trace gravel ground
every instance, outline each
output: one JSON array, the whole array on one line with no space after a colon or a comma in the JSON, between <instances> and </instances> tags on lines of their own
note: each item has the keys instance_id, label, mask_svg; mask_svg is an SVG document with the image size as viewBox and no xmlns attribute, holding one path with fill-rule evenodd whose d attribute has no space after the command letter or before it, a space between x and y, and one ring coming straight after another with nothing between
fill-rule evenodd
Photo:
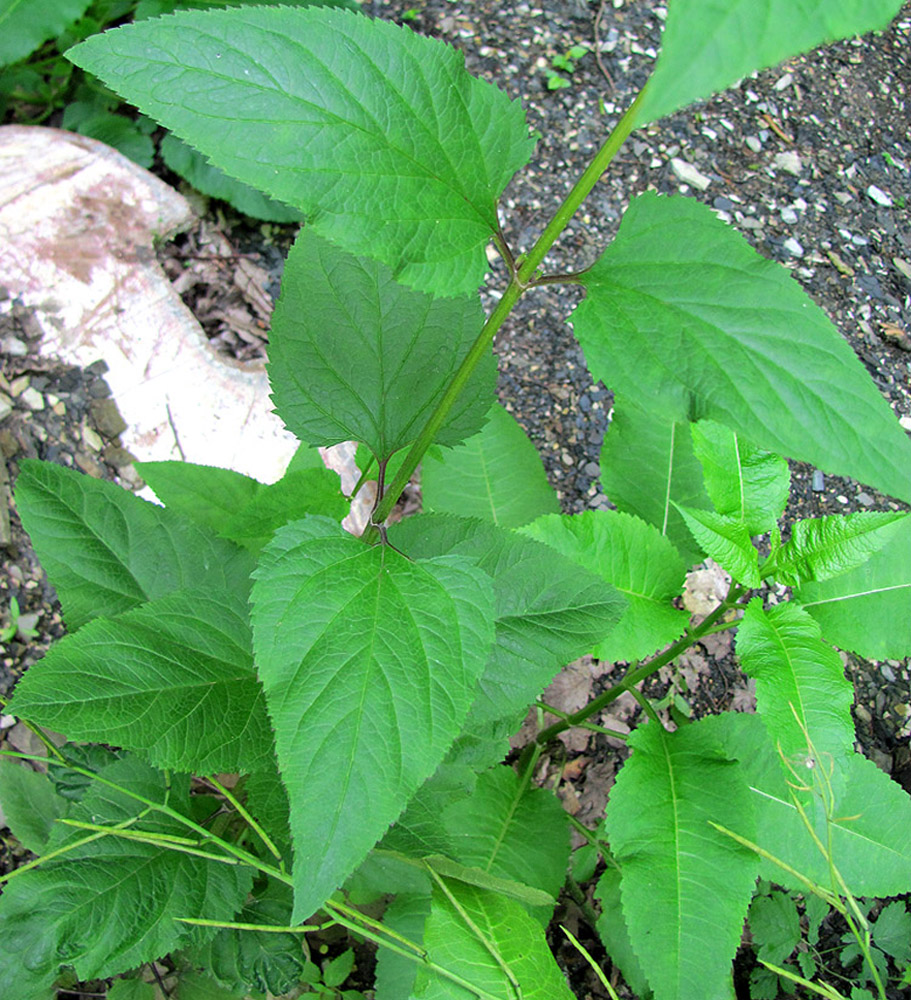
<instances>
[{"instance_id":1,"label":"gravel ground","mask_svg":"<svg viewBox=\"0 0 911 1000\"><path fill-rule=\"evenodd\" d=\"M911 145L909 122L911 8L909 3L889 31L831 47L751 78L718 97L633 135L545 264L549 271L577 270L593 261L614 234L629 199L644 190L690 194L711 206L764 255L783 262L845 335L906 427L911 430ZM365 6L378 16L405 21L464 50L469 69L523 99L531 125L543 135L532 167L509 185L503 204L504 230L514 251L526 250L644 80L657 50L665 8L648 0L609 0L604 4L557 0L541 7L473 2L374 2ZM47 458L135 486L101 369L82 371L35 361L35 331L28 314L0 296L0 451L0 490L8 494L0 509L0 616L15 596L22 611L20 634L0 648L0 692L62 633L59 611L15 515L8 490L23 456ZM565 511L605 507L596 461L611 412L611 394L592 381L564 319L581 294L579 288L550 286L524 298L498 338L501 400L516 414L538 447ZM911 784L911 663L869 664L850 658L845 662L857 686L858 737L866 752L907 787ZM790 517L896 506L868 487L795 466ZM697 708L726 707L738 691L730 647L720 636L691 670L705 679ZM229 239L274 278L280 266L274 244L285 245L289 234L274 227L249 227L218 211ZM596 783L602 795L616 762L615 749L597 742L588 745L586 766L564 772L564 791L592 807ZM262 326L262 311L251 308L247 337L226 333L224 309L208 300L222 345L250 357ZM592 51L580 59L560 90L547 88L553 61L577 44L593 45L597 21L601 66ZM579 995L605 996L569 953L561 948ZM506 284L493 263L493 289ZM8 737L12 719L0 721ZM9 507L9 530L1 514Z\"/></svg>"}]
</instances>

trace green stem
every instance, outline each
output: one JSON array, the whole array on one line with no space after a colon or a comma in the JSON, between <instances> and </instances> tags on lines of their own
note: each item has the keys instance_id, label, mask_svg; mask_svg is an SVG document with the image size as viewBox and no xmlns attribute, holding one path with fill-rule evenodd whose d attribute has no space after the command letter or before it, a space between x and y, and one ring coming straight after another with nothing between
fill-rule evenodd
<instances>
[{"instance_id":1,"label":"green stem","mask_svg":"<svg viewBox=\"0 0 911 1000\"><path fill-rule=\"evenodd\" d=\"M309 933L321 931L324 925L307 925L307 924L292 926L262 925L251 923L211 920L207 919L174 917L175 921L195 926L212 927L225 929L246 930L268 933Z\"/></svg>"},{"instance_id":2,"label":"green stem","mask_svg":"<svg viewBox=\"0 0 911 1000\"><path fill-rule=\"evenodd\" d=\"M219 782L212 776L207 779L234 808L259 838L276 860L283 866L283 859L280 851L265 831L233 793Z\"/></svg>"},{"instance_id":3,"label":"green stem","mask_svg":"<svg viewBox=\"0 0 911 1000\"><path fill-rule=\"evenodd\" d=\"M50 754L58 759L53 763L66 763L65 758L47 734L37 724L31 723L28 719L19 718L19 721L37 737L47 749ZM8 699L4 697L0 696L0 707L5 709L8 704Z\"/></svg>"}]
</instances>

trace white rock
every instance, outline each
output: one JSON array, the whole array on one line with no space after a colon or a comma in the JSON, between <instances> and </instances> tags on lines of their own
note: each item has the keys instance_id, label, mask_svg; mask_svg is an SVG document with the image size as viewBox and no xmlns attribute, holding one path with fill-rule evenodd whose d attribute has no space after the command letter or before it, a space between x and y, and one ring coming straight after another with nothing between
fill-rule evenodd
<instances>
[{"instance_id":1,"label":"white rock","mask_svg":"<svg viewBox=\"0 0 911 1000\"><path fill-rule=\"evenodd\" d=\"M784 241L783 247L791 256L798 257L802 257L804 253L804 249L800 243L792 237Z\"/></svg>"},{"instance_id":2,"label":"white rock","mask_svg":"<svg viewBox=\"0 0 911 1000\"><path fill-rule=\"evenodd\" d=\"M750 135L745 138L745 142L749 149L755 153L759 153L762 148L762 144L760 140L757 136Z\"/></svg>"},{"instance_id":3,"label":"white rock","mask_svg":"<svg viewBox=\"0 0 911 1000\"><path fill-rule=\"evenodd\" d=\"M675 157L671 161L671 166L674 173L680 180L693 186L701 190L706 190L711 183L711 179L700 172L697 168L683 160Z\"/></svg>"},{"instance_id":4,"label":"white rock","mask_svg":"<svg viewBox=\"0 0 911 1000\"><path fill-rule=\"evenodd\" d=\"M788 224L794 224L798 222L799 217L797 212L791 207L782 208L780 214L783 221Z\"/></svg>"},{"instance_id":5,"label":"white rock","mask_svg":"<svg viewBox=\"0 0 911 1000\"><path fill-rule=\"evenodd\" d=\"M893 207L893 200L890 195L883 191L875 185L870 185L867 189L867 194L870 199L877 204L886 207Z\"/></svg>"},{"instance_id":6,"label":"white rock","mask_svg":"<svg viewBox=\"0 0 911 1000\"><path fill-rule=\"evenodd\" d=\"M23 391L20 397L22 403L32 411L42 411L45 407L45 400L39 391L30 386Z\"/></svg>"},{"instance_id":7,"label":"white rock","mask_svg":"<svg viewBox=\"0 0 911 1000\"><path fill-rule=\"evenodd\" d=\"M790 151L785 151L777 154L774 159L774 163L775 167L797 177L801 173L802 165L800 157L796 152Z\"/></svg>"},{"instance_id":8,"label":"white rock","mask_svg":"<svg viewBox=\"0 0 911 1000\"><path fill-rule=\"evenodd\" d=\"M790 73L785 73L774 85L774 89L777 91L781 91L790 86L793 81L793 75Z\"/></svg>"},{"instance_id":9,"label":"white rock","mask_svg":"<svg viewBox=\"0 0 911 1000\"><path fill-rule=\"evenodd\" d=\"M901 426L907 431L911 431L911 416L902 416L899 421Z\"/></svg>"}]
</instances>

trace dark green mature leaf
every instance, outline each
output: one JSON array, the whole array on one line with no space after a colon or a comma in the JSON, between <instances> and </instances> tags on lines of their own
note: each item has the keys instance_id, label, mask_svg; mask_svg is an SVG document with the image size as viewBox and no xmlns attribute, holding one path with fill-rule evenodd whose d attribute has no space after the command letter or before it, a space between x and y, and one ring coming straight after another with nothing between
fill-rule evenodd
<instances>
[{"instance_id":1,"label":"dark green mature leaf","mask_svg":"<svg viewBox=\"0 0 911 1000\"><path fill-rule=\"evenodd\" d=\"M375 984L376 1000L400 1000L411 997L417 975L418 964L387 948L379 948L377 954L377 964ZM387 908L383 916L383 924L395 932L416 943L422 941L425 922L430 910L431 902L429 892L427 895L415 894L399 894Z\"/></svg>"},{"instance_id":2,"label":"dark green mature leaf","mask_svg":"<svg viewBox=\"0 0 911 1000\"><path fill-rule=\"evenodd\" d=\"M911 518L904 518L885 546L862 565L833 579L803 584L795 593L795 598L820 624L824 638L840 647L870 658L902 658L911 654L911 615L907 612L911 604Z\"/></svg>"},{"instance_id":3,"label":"dark green mature leaf","mask_svg":"<svg viewBox=\"0 0 911 1000\"><path fill-rule=\"evenodd\" d=\"M717 513L734 519L744 525L751 537L772 530L786 506L789 492L790 476L786 461L779 456L757 449L735 432L720 424L710 421L701 421L691 426L695 454L703 468L705 486Z\"/></svg>"},{"instance_id":4,"label":"dark green mature leaf","mask_svg":"<svg viewBox=\"0 0 911 1000\"><path fill-rule=\"evenodd\" d=\"M675 0L669 7L661 52L636 119L641 125L724 89L754 71L778 64L789 57L835 40L886 27L902 6L902 0L824 0L796 4L791 0Z\"/></svg>"},{"instance_id":5,"label":"dark green mature leaf","mask_svg":"<svg viewBox=\"0 0 911 1000\"><path fill-rule=\"evenodd\" d=\"M489 266L483 248L497 230L496 201L513 173L527 162L533 147L521 107L497 89L468 75L461 52L404 28L344 11L328 9L248 8L209 13L187 12L122 28L90 38L67 56L205 154L215 166L305 213L314 231L352 252L381 260L406 284L443 295L474 293Z\"/></svg>"},{"instance_id":6,"label":"dark green mature leaf","mask_svg":"<svg viewBox=\"0 0 911 1000\"><path fill-rule=\"evenodd\" d=\"M751 797L744 779L709 725L710 718L684 727L671 735L655 722L639 727L628 740L634 752L626 762L611 793L606 820L607 835L622 872L621 895L631 941L658 1000L726 1000L732 994L731 961L739 943L742 922L751 897L757 866L753 855L710 827L710 821L749 828L753 825Z\"/></svg>"},{"instance_id":7,"label":"dark green mature leaf","mask_svg":"<svg viewBox=\"0 0 911 1000\"><path fill-rule=\"evenodd\" d=\"M365 443L379 460L384 460L416 438L483 326L483 313L477 298L436 299L397 283L388 266L350 255L322 239L308 226L301 232L288 257L281 296L273 316L268 368L275 407L289 429L312 445L331 445L351 438ZM496 373L492 352L488 352L454 407L436 440L450 446L479 430L494 393Z\"/></svg>"},{"instance_id":8,"label":"dark green mature leaf","mask_svg":"<svg viewBox=\"0 0 911 1000\"><path fill-rule=\"evenodd\" d=\"M308 917L357 866L427 776L433 772L460 729L493 642L493 596L489 580L466 560L451 556L414 563L388 547L369 548L326 519L311 517L281 528L263 553L253 589L254 648L275 732L279 764L289 796L295 857L295 920Z\"/></svg>"},{"instance_id":9,"label":"dark green mature leaf","mask_svg":"<svg viewBox=\"0 0 911 1000\"><path fill-rule=\"evenodd\" d=\"M488 421L484 428L457 448L445 451L436 448L425 456L422 468L422 497L426 508L433 511L483 519L505 528L518 527L543 514L559 512L559 501L549 484L538 451L516 420L499 403L495 403L488 414Z\"/></svg>"},{"instance_id":10,"label":"dark green mature leaf","mask_svg":"<svg viewBox=\"0 0 911 1000\"><path fill-rule=\"evenodd\" d=\"M290 856L290 814L287 793L281 779L277 764L273 761L246 777L244 782L245 804L252 815L276 844Z\"/></svg>"},{"instance_id":11,"label":"dark green mature leaf","mask_svg":"<svg viewBox=\"0 0 911 1000\"><path fill-rule=\"evenodd\" d=\"M245 772L257 769L272 752L272 738L263 695L254 668L246 603L227 592L204 594L182 592L158 599L112 619L97 619L57 643L19 682L12 705L14 711L75 739L103 742L142 752L155 766L196 773Z\"/></svg>"},{"instance_id":12,"label":"dark green mature leaf","mask_svg":"<svg viewBox=\"0 0 911 1000\"><path fill-rule=\"evenodd\" d=\"M22 464L15 491L17 507L23 523L60 598L68 626L74 630L94 618L117 615L147 601L181 590L230 591L244 599L248 593L252 559L243 550L210 534L178 514L142 500L113 484L91 478L50 463L27 461Z\"/></svg>"},{"instance_id":13,"label":"dark green mature leaf","mask_svg":"<svg viewBox=\"0 0 911 1000\"><path fill-rule=\"evenodd\" d=\"M629 938L629 933L622 910L621 893L621 871L613 864L608 864L596 887L595 896L601 906L601 912L597 921L597 932L612 962L619 967L627 983L637 996L646 997L651 995L650 987Z\"/></svg>"},{"instance_id":14,"label":"dark green mature leaf","mask_svg":"<svg viewBox=\"0 0 911 1000\"><path fill-rule=\"evenodd\" d=\"M761 598L754 598L747 607L737 634L736 649L745 672L756 679L757 710L768 730L772 742L788 758L809 753L808 738L816 755L832 758L853 752L854 726L851 714L853 687L846 678L840 657L832 647L821 641L819 625L804 610L793 604L781 604L763 610Z\"/></svg>"},{"instance_id":15,"label":"dark green mature leaf","mask_svg":"<svg viewBox=\"0 0 911 1000\"><path fill-rule=\"evenodd\" d=\"M38 855L43 854L55 822L66 810L68 804L66 799L56 793L54 786L45 773L37 772L26 762L0 758L0 812L16 839L28 850Z\"/></svg>"},{"instance_id":16,"label":"dark green mature leaf","mask_svg":"<svg viewBox=\"0 0 911 1000\"><path fill-rule=\"evenodd\" d=\"M632 514L653 525L672 542L689 566L699 562L703 557L674 503L708 509L712 505L704 487L702 469L695 457L688 421L674 419L659 398L644 399L641 406L622 395L615 400L615 409L601 452L601 481L610 499L620 510Z\"/></svg>"},{"instance_id":17,"label":"dark green mature leaf","mask_svg":"<svg viewBox=\"0 0 911 1000\"><path fill-rule=\"evenodd\" d=\"M761 581L757 548L753 546L749 531L742 521L710 511L676 505L698 545L717 563L730 572L736 580L752 588L760 587Z\"/></svg>"},{"instance_id":18,"label":"dark green mature leaf","mask_svg":"<svg viewBox=\"0 0 911 1000\"><path fill-rule=\"evenodd\" d=\"M788 894L775 889L770 895L760 895L755 898L750 907L748 918L754 944L758 949L758 955L760 959L779 966L790 956L801 940L800 922L795 900Z\"/></svg>"},{"instance_id":19,"label":"dark green mature leaf","mask_svg":"<svg viewBox=\"0 0 911 1000\"><path fill-rule=\"evenodd\" d=\"M44 42L60 35L86 12L91 0L44 0L40 4L29 0L0 0L0 67L16 62L27 57Z\"/></svg>"},{"instance_id":20,"label":"dark green mature leaf","mask_svg":"<svg viewBox=\"0 0 911 1000\"><path fill-rule=\"evenodd\" d=\"M151 168L154 161L155 148L151 138L138 127L135 120L125 115L115 113L92 102L75 101L69 104L64 111L62 128L96 139L117 150L137 164L147 169Z\"/></svg>"},{"instance_id":21,"label":"dark green mature leaf","mask_svg":"<svg viewBox=\"0 0 911 1000\"><path fill-rule=\"evenodd\" d=\"M262 5L262 0L139 0L134 17L135 21L170 14L180 10L203 10L219 8ZM285 0L284 6L296 7L325 6L343 8L358 11L360 7L356 0Z\"/></svg>"},{"instance_id":22,"label":"dark green mature leaf","mask_svg":"<svg viewBox=\"0 0 911 1000\"><path fill-rule=\"evenodd\" d=\"M671 601L682 593L686 569L678 551L655 527L633 516L615 511L591 511L572 516L557 515L540 518L523 529L524 533L552 547L585 568L595 573L619 591L627 601L626 611L607 637L594 646L594 656L606 661L629 661L650 655L682 634L689 620L688 614L673 607Z\"/></svg>"},{"instance_id":23,"label":"dark green mature leaf","mask_svg":"<svg viewBox=\"0 0 911 1000\"><path fill-rule=\"evenodd\" d=\"M401 522L390 535L396 545L413 558L452 554L469 558L493 580L495 598L496 642L480 682L467 729L472 733L487 724L523 714L527 706L566 663L587 652L610 631L624 612L624 598L602 580L543 544L481 522L442 515L426 515Z\"/></svg>"},{"instance_id":24,"label":"dark green mature leaf","mask_svg":"<svg viewBox=\"0 0 911 1000\"><path fill-rule=\"evenodd\" d=\"M426 920L423 944L433 962L496 997L511 1000L518 995L513 983L518 983L523 1000L572 1000L572 995L551 953L542 929L517 901L462 883L446 879L445 890L435 886L429 915ZM420 967L413 995L415 1000L467 1000L472 994L443 977Z\"/></svg>"},{"instance_id":25,"label":"dark green mature leaf","mask_svg":"<svg viewBox=\"0 0 911 1000\"><path fill-rule=\"evenodd\" d=\"M214 920L229 920L244 900L252 881L248 868L223 864L110 835L86 844L10 881L0 899L0 931L5 945L0 953L0 993L5 997L29 996L50 986L62 967L71 965L79 979L106 978L162 956L187 940L202 940L207 934L174 921L176 917L203 915ZM134 759L117 761L103 772L105 779L140 788L154 801L167 803L179 810L189 809L188 785L169 793L162 777ZM105 824L136 816L143 805L97 784L73 810L74 818ZM142 827L185 837L187 828L171 819L141 820ZM84 830L70 830L59 841L69 843L84 837Z\"/></svg>"},{"instance_id":26,"label":"dark green mature leaf","mask_svg":"<svg viewBox=\"0 0 911 1000\"><path fill-rule=\"evenodd\" d=\"M718 220L709 208L690 199L645 194L633 200L616 239L584 277L588 295L571 317L593 376L622 391L638 386L657 400L660 413L675 421L709 418L729 426L760 447L875 486L902 499L911 500L911 443L844 339L784 269L758 255L741 236Z\"/></svg>"},{"instance_id":27,"label":"dark green mature leaf","mask_svg":"<svg viewBox=\"0 0 911 1000\"><path fill-rule=\"evenodd\" d=\"M851 514L801 520L794 524L790 540L776 553L768 568L763 567L763 576L772 576L790 586L798 586L802 583L825 580L842 574L861 566L874 554L889 544L899 530L901 522L911 521L911 516L902 512L857 512Z\"/></svg>"}]
</instances>

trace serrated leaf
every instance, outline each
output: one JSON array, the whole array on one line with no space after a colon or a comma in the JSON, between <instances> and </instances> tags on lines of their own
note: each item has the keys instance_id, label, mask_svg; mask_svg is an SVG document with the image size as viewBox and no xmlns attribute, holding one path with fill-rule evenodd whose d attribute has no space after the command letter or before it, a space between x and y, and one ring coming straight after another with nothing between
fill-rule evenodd
<instances>
[{"instance_id":1,"label":"serrated leaf","mask_svg":"<svg viewBox=\"0 0 911 1000\"><path fill-rule=\"evenodd\" d=\"M621 872L615 865L609 864L599 880L595 892L595 898L601 903L601 912L597 921L597 932L613 964L619 967L627 983L636 995L644 997L652 995L649 985L629 938L629 932L622 912L621 893Z\"/></svg>"},{"instance_id":2,"label":"serrated leaf","mask_svg":"<svg viewBox=\"0 0 911 1000\"><path fill-rule=\"evenodd\" d=\"M874 554L889 544L899 531L901 522L911 522L911 516L902 512L856 512L844 515L834 515L797 521L793 526L791 538L775 555L769 568L763 567L763 576L772 576L790 586L799 586L804 583L825 580L842 574L861 566Z\"/></svg>"},{"instance_id":3,"label":"serrated leaf","mask_svg":"<svg viewBox=\"0 0 911 1000\"><path fill-rule=\"evenodd\" d=\"M27 763L0 757L0 813L13 834L23 847L37 855L43 854L56 820L66 812L68 802L55 792L54 786L46 774L35 771Z\"/></svg>"},{"instance_id":4,"label":"serrated leaf","mask_svg":"<svg viewBox=\"0 0 911 1000\"><path fill-rule=\"evenodd\" d=\"M786 506L789 492L790 476L787 464L781 457L754 447L740 435L721 424L710 421L701 421L691 426L695 455L702 466L706 489L717 513L734 519L743 524L751 537L773 529Z\"/></svg>"},{"instance_id":5,"label":"serrated leaf","mask_svg":"<svg viewBox=\"0 0 911 1000\"><path fill-rule=\"evenodd\" d=\"M518 902L459 882L444 880L446 892L435 886L429 915L426 920L423 944L433 962L494 997L512 1000L518 995L512 982L517 982L524 1000L572 1000L572 995L551 953L542 929L522 908ZM417 1000L467 1000L473 993L421 966L418 973L413 997Z\"/></svg>"},{"instance_id":6,"label":"serrated leaf","mask_svg":"<svg viewBox=\"0 0 911 1000\"><path fill-rule=\"evenodd\" d=\"M643 406L633 404L627 396L619 395L615 400L615 410L601 450L601 481L610 500L622 511L632 514L653 525L677 548L687 565L692 566L703 558L674 503L707 509L712 505L704 487L702 469L695 457L688 421L674 419L662 406L659 399L643 400Z\"/></svg>"},{"instance_id":7,"label":"serrated leaf","mask_svg":"<svg viewBox=\"0 0 911 1000\"><path fill-rule=\"evenodd\" d=\"M518 527L543 514L559 512L559 502L548 481L538 452L514 417L496 402L488 413L488 421L484 428L457 448L445 451L437 449L425 455L422 470L422 496L426 509L437 512L457 514L464 517L477 517L505 528Z\"/></svg>"},{"instance_id":8,"label":"serrated leaf","mask_svg":"<svg viewBox=\"0 0 911 1000\"><path fill-rule=\"evenodd\" d=\"M903 901L893 901L885 906L880 913L873 928L873 939L876 946L899 962L911 962L911 915Z\"/></svg>"},{"instance_id":9,"label":"serrated leaf","mask_svg":"<svg viewBox=\"0 0 911 1000\"><path fill-rule=\"evenodd\" d=\"M0 67L25 59L44 42L60 35L83 15L90 5L90 0L44 0L40 4L27 0L0 0Z\"/></svg>"},{"instance_id":10,"label":"serrated leaf","mask_svg":"<svg viewBox=\"0 0 911 1000\"><path fill-rule=\"evenodd\" d=\"M155 986L138 979L122 979L114 982L107 990L105 1000L158 1000L158 994Z\"/></svg>"},{"instance_id":11,"label":"serrated leaf","mask_svg":"<svg viewBox=\"0 0 911 1000\"><path fill-rule=\"evenodd\" d=\"M736 651L745 672L756 679L757 710L770 735L773 745L778 746L786 759L808 754L808 738L818 755L831 759L853 753L854 725L851 713L854 692L851 683L846 679L841 659L832 647L821 641L819 626L804 610L793 604L785 603L763 610L761 598L754 598L746 608L736 636Z\"/></svg>"},{"instance_id":12,"label":"serrated leaf","mask_svg":"<svg viewBox=\"0 0 911 1000\"><path fill-rule=\"evenodd\" d=\"M12 704L14 711L75 739L103 742L141 752L154 766L197 773L244 772L255 769L272 754L272 738L263 693L254 670L246 604L227 592L205 594L186 592L163 597L112 619L98 619L58 642L18 683Z\"/></svg>"},{"instance_id":13,"label":"serrated leaf","mask_svg":"<svg viewBox=\"0 0 911 1000\"><path fill-rule=\"evenodd\" d=\"M261 0L139 0L134 15L134 20L141 20L173 13L179 10L203 10L217 8L249 6L261 4ZM286 0L285 6L295 7L326 6L343 8L356 11L361 9L356 0Z\"/></svg>"},{"instance_id":14,"label":"serrated leaf","mask_svg":"<svg viewBox=\"0 0 911 1000\"><path fill-rule=\"evenodd\" d=\"M751 904L748 919L753 938L760 959L779 966L790 956L801 940L800 922L795 901L791 896L775 889L770 895L758 895Z\"/></svg>"},{"instance_id":15,"label":"serrated leaf","mask_svg":"<svg viewBox=\"0 0 911 1000\"><path fill-rule=\"evenodd\" d=\"M268 370L276 409L290 430L312 445L331 445L351 438L365 443L379 460L386 460L418 435L480 331L484 317L477 297L434 298L397 283L388 267L377 262L352 256L322 239L308 226L301 233L288 256L281 295L272 319ZM487 353L436 438L443 444L456 444L479 429L494 393L496 373L492 352Z\"/></svg>"},{"instance_id":16,"label":"serrated leaf","mask_svg":"<svg viewBox=\"0 0 911 1000\"><path fill-rule=\"evenodd\" d=\"M911 654L911 545L911 517L901 521L889 542L862 565L831 580L803 584L795 593L795 598L819 622L824 638L840 647L871 659L902 658Z\"/></svg>"},{"instance_id":17,"label":"serrated leaf","mask_svg":"<svg viewBox=\"0 0 911 1000\"><path fill-rule=\"evenodd\" d=\"M708 719L688 725L670 734L654 722L638 728L628 740L634 752L623 768L612 791L606 815L606 828L612 851L622 871L621 894L632 946L647 972L657 1000L726 1000L732 993L731 962L740 940L741 924L750 901L757 868L753 855L710 827L709 823L752 825L752 805L745 781L713 732Z\"/></svg>"},{"instance_id":18,"label":"serrated leaf","mask_svg":"<svg viewBox=\"0 0 911 1000\"><path fill-rule=\"evenodd\" d=\"M637 124L644 124L726 88L756 70L773 66L795 55L833 41L886 27L902 6L902 0L828 0L800 5L786 0L677 0L669 6L660 54L637 115Z\"/></svg>"},{"instance_id":19,"label":"serrated leaf","mask_svg":"<svg viewBox=\"0 0 911 1000\"><path fill-rule=\"evenodd\" d=\"M277 765L273 760L251 774L245 779L244 788L248 810L276 844L281 848L288 846L290 854L290 815L287 795Z\"/></svg>"},{"instance_id":20,"label":"serrated leaf","mask_svg":"<svg viewBox=\"0 0 911 1000\"><path fill-rule=\"evenodd\" d=\"M476 292L489 265L483 248L497 230L496 201L513 173L527 162L533 147L521 107L497 89L468 75L460 51L403 27L334 9L247 8L208 13L187 12L128 26L90 38L67 56L201 151L221 170L304 212L315 232L349 251L383 261L401 281L427 291L453 296Z\"/></svg>"},{"instance_id":21,"label":"serrated leaf","mask_svg":"<svg viewBox=\"0 0 911 1000\"><path fill-rule=\"evenodd\" d=\"M147 169L152 167L155 154L155 147L150 137L142 132L134 119L102 109L93 104L87 104L80 108L81 101L68 106L64 115L63 126L67 129L95 139L117 150L134 162Z\"/></svg>"},{"instance_id":22,"label":"serrated leaf","mask_svg":"<svg viewBox=\"0 0 911 1000\"><path fill-rule=\"evenodd\" d=\"M671 601L682 593L686 569L677 549L657 528L631 515L615 511L591 511L572 516L559 515L540 518L525 527L522 532L545 543L599 576L620 592L627 601L626 611L607 637L594 646L594 656L609 662L634 660L650 655L682 634L689 621L688 614L672 606Z\"/></svg>"},{"instance_id":23,"label":"serrated leaf","mask_svg":"<svg viewBox=\"0 0 911 1000\"><path fill-rule=\"evenodd\" d=\"M295 920L308 917L357 866L427 776L434 771L463 723L493 641L493 597L489 580L464 559L450 557L413 563L388 547L370 548L326 519L311 517L281 528L263 552L253 591L254 649L275 732L278 760L289 797L294 851Z\"/></svg>"},{"instance_id":24,"label":"serrated leaf","mask_svg":"<svg viewBox=\"0 0 911 1000\"><path fill-rule=\"evenodd\" d=\"M692 199L644 194L633 200L623 219L617 238L585 275L586 298L571 316L593 376L622 392L635 388L656 398L661 413L673 420L708 418L727 425L761 448L810 463L831 473L850 476L903 499L911 500L911 443L851 349L823 313L781 267L760 256L708 208Z\"/></svg>"},{"instance_id":25,"label":"serrated leaf","mask_svg":"<svg viewBox=\"0 0 911 1000\"><path fill-rule=\"evenodd\" d=\"M299 222L302 218L301 212L269 197L260 191L229 176L209 162L205 156L170 133L164 137L159 146L159 151L166 166L185 180L196 189L209 197L226 201L241 213L256 219L280 223Z\"/></svg>"},{"instance_id":26,"label":"serrated leaf","mask_svg":"<svg viewBox=\"0 0 911 1000\"><path fill-rule=\"evenodd\" d=\"M203 973L192 971L186 971L181 973L179 980L179 1000L238 1000L236 993L231 992L219 985L208 976Z\"/></svg>"},{"instance_id":27,"label":"serrated leaf","mask_svg":"<svg viewBox=\"0 0 911 1000\"><path fill-rule=\"evenodd\" d=\"M741 521L721 515L711 510L703 510L676 505L697 543L713 560L729 572L739 582L751 588L758 588L761 583L758 553L752 542L748 529Z\"/></svg>"},{"instance_id":28,"label":"serrated leaf","mask_svg":"<svg viewBox=\"0 0 911 1000\"><path fill-rule=\"evenodd\" d=\"M113 616L151 600L179 590L230 591L244 599L248 592L252 561L247 553L188 521L176 513L144 501L113 484L97 480L51 463L24 461L14 490L18 512L44 567L58 592L69 629L75 629L96 617Z\"/></svg>"}]
</instances>

